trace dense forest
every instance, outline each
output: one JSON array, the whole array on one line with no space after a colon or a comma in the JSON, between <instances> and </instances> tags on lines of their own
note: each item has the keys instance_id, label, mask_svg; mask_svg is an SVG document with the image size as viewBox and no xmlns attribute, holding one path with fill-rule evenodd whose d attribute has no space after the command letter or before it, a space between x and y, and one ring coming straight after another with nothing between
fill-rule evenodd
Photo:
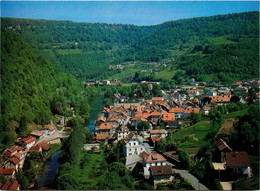
<instances>
[{"instance_id":1,"label":"dense forest","mask_svg":"<svg viewBox=\"0 0 260 191\"><path fill-rule=\"evenodd\" d=\"M118 73L123 72L118 70L108 70L108 65L122 64L129 61L138 61L142 63L153 62L165 62L166 60L174 58L169 64L170 72L172 78L168 80L179 83L186 79L183 74L187 77L194 77L199 80L208 81L222 81L231 82L232 80L253 78L258 76L258 63L259 59L257 55L259 47L258 39L259 29L259 11L240 13L171 21L159 25L149 26L140 26L116 24L92 23L77 23L69 21L57 21L9 18L2 18L2 28L6 30L11 30L22 36L32 47L39 49L41 53L48 57L63 71L72 75L81 80L92 79L105 79ZM183 76L174 76L175 70L180 71L176 74ZM161 80L158 77L153 80Z\"/></svg>"},{"instance_id":2,"label":"dense forest","mask_svg":"<svg viewBox=\"0 0 260 191\"><path fill-rule=\"evenodd\" d=\"M1 133L0 140L0 144L7 145L12 144L14 140L17 136L25 136L27 133L27 125L32 123L44 125L49 123L53 115L57 114L62 115L69 116L73 115L67 111L67 101L70 100L71 106L75 108L75 115L85 115L87 123L87 120L89 109L88 101L94 95L97 90L84 89L83 85L71 76L62 72L49 61L42 56L38 51L31 48L23 39L12 32L6 31L1 31L1 108L0 129Z\"/></svg>"}]
</instances>

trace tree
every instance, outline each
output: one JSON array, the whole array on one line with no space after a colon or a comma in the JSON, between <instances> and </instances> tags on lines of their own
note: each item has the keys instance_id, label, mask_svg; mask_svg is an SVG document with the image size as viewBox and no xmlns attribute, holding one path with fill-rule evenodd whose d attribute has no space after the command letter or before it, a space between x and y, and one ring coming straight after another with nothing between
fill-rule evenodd
<instances>
[{"instance_id":1,"label":"tree","mask_svg":"<svg viewBox=\"0 0 260 191\"><path fill-rule=\"evenodd\" d=\"M222 120L222 116L220 112L221 111L210 111L209 116L209 117L212 121L213 131L214 132L215 127L216 123L220 123Z\"/></svg>"},{"instance_id":2,"label":"tree","mask_svg":"<svg viewBox=\"0 0 260 191\"><path fill-rule=\"evenodd\" d=\"M183 151L182 150L179 154L179 159L181 162L183 168L186 169L190 168L192 164L191 161L190 157L187 152Z\"/></svg>"},{"instance_id":3,"label":"tree","mask_svg":"<svg viewBox=\"0 0 260 191\"><path fill-rule=\"evenodd\" d=\"M257 98L256 93L257 91L255 87L251 87L248 91L248 103L250 106L253 102L254 104L254 102L256 99Z\"/></svg>"},{"instance_id":4,"label":"tree","mask_svg":"<svg viewBox=\"0 0 260 191\"><path fill-rule=\"evenodd\" d=\"M139 130L148 130L150 127L150 123L146 121L142 121L138 123L137 128Z\"/></svg>"}]
</instances>

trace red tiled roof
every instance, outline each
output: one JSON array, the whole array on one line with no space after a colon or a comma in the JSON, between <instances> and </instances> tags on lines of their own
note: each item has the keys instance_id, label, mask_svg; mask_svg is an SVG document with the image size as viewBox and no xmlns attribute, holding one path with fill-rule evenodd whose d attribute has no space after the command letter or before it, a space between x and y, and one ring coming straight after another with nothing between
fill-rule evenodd
<instances>
[{"instance_id":1,"label":"red tiled roof","mask_svg":"<svg viewBox=\"0 0 260 191\"><path fill-rule=\"evenodd\" d=\"M109 134L96 134L96 139L99 140L104 140L109 137Z\"/></svg>"},{"instance_id":2,"label":"red tiled roof","mask_svg":"<svg viewBox=\"0 0 260 191\"><path fill-rule=\"evenodd\" d=\"M21 146L19 146L15 148L17 149L15 150L20 151L25 150L25 148Z\"/></svg>"},{"instance_id":3,"label":"red tiled roof","mask_svg":"<svg viewBox=\"0 0 260 191\"><path fill-rule=\"evenodd\" d=\"M226 165L229 167L249 167L250 165L249 157L247 152L229 152L231 153L226 153Z\"/></svg>"},{"instance_id":4,"label":"red tiled roof","mask_svg":"<svg viewBox=\"0 0 260 191\"><path fill-rule=\"evenodd\" d=\"M151 166L151 170L152 176L162 176L169 175L173 175L173 171L171 166L169 165L164 165L160 166Z\"/></svg>"},{"instance_id":5,"label":"red tiled roof","mask_svg":"<svg viewBox=\"0 0 260 191\"><path fill-rule=\"evenodd\" d=\"M174 113L169 113L165 112L163 115L163 121L174 121L175 117Z\"/></svg>"},{"instance_id":6,"label":"red tiled roof","mask_svg":"<svg viewBox=\"0 0 260 191\"><path fill-rule=\"evenodd\" d=\"M10 181L7 181L3 186L1 189L2 190L9 190L9 189L12 184Z\"/></svg>"},{"instance_id":7,"label":"red tiled roof","mask_svg":"<svg viewBox=\"0 0 260 191\"><path fill-rule=\"evenodd\" d=\"M168 112L171 113L183 113L185 111L183 110L185 109L181 108L176 107L178 108L173 108Z\"/></svg>"},{"instance_id":8,"label":"red tiled roof","mask_svg":"<svg viewBox=\"0 0 260 191\"><path fill-rule=\"evenodd\" d=\"M150 130L150 134L164 134L165 132L166 131L162 129L158 129L156 130Z\"/></svg>"},{"instance_id":9,"label":"red tiled roof","mask_svg":"<svg viewBox=\"0 0 260 191\"><path fill-rule=\"evenodd\" d=\"M47 151L51 149L50 145L45 141L41 141L41 142L37 144L37 145L43 149L43 150Z\"/></svg>"},{"instance_id":10,"label":"red tiled roof","mask_svg":"<svg viewBox=\"0 0 260 191\"><path fill-rule=\"evenodd\" d=\"M160 140L159 136L153 136L151 139L153 143L158 142Z\"/></svg>"},{"instance_id":11,"label":"red tiled roof","mask_svg":"<svg viewBox=\"0 0 260 191\"><path fill-rule=\"evenodd\" d=\"M220 139L217 141L216 140L216 145L219 151L224 151L222 150L227 149L231 151L233 150L227 145L227 144L224 140Z\"/></svg>"},{"instance_id":12,"label":"red tiled roof","mask_svg":"<svg viewBox=\"0 0 260 191\"><path fill-rule=\"evenodd\" d=\"M20 162L19 159L15 158L17 157L12 157L9 161L16 165Z\"/></svg>"},{"instance_id":13,"label":"red tiled roof","mask_svg":"<svg viewBox=\"0 0 260 191\"><path fill-rule=\"evenodd\" d=\"M101 124L99 129L102 130L110 130L111 128L111 123L103 123Z\"/></svg>"},{"instance_id":14,"label":"red tiled roof","mask_svg":"<svg viewBox=\"0 0 260 191\"><path fill-rule=\"evenodd\" d=\"M149 155L150 154L145 151L143 151L143 152L139 154L139 158L140 157L145 160L146 160Z\"/></svg>"},{"instance_id":15,"label":"red tiled roof","mask_svg":"<svg viewBox=\"0 0 260 191\"><path fill-rule=\"evenodd\" d=\"M29 137L22 139L22 142L26 143L27 144L28 144L36 140L34 137L30 136Z\"/></svg>"},{"instance_id":16,"label":"red tiled roof","mask_svg":"<svg viewBox=\"0 0 260 191\"><path fill-rule=\"evenodd\" d=\"M20 185L19 184L15 179L14 181L8 190L17 190Z\"/></svg>"},{"instance_id":17,"label":"red tiled roof","mask_svg":"<svg viewBox=\"0 0 260 191\"><path fill-rule=\"evenodd\" d=\"M190 114L191 112L198 113L199 113L199 110L201 109L197 108L187 107L184 112L186 114Z\"/></svg>"},{"instance_id":18,"label":"red tiled roof","mask_svg":"<svg viewBox=\"0 0 260 191\"><path fill-rule=\"evenodd\" d=\"M150 154L146 159L146 162L156 162L161 161L159 162L163 161L167 161L166 160L162 155L155 153L154 154Z\"/></svg>"},{"instance_id":19,"label":"red tiled roof","mask_svg":"<svg viewBox=\"0 0 260 191\"><path fill-rule=\"evenodd\" d=\"M50 124L48 125L47 125L42 129L48 129L46 130L54 131L55 128Z\"/></svg>"},{"instance_id":20,"label":"red tiled roof","mask_svg":"<svg viewBox=\"0 0 260 191\"><path fill-rule=\"evenodd\" d=\"M11 153L15 152L16 151L16 147L14 146L12 146L12 147L8 149Z\"/></svg>"},{"instance_id":21,"label":"red tiled roof","mask_svg":"<svg viewBox=\"0 0 260 191\"><path fill-rule=\"evenodd\" d=\"M36 146L32 146L28 152L32 152L35 151L39 152L41 147L37 144Z\"/></svg>"},{"instance_id":22,"label":"red tiled roof","mask_svg":"<svg viewBox=\"0 0 260 191\"><path fill-rule=\"evenodd\" d=\"M221 102L230 102L231 96L227 95L223 95L225 96L209 96L209 98L211 98L213 102L218 102L216 103Z\"/></svg>"},{"instance_id":23,"label":"red tiled roof","mask_svg":"<svg viewBox=\"0 0 260 191\"><path fill-rule=\"evenodd\" d=\"M159 112L153 112L152 111L151 116L160 116L162 114Z\"/></svg>"},{"instance_id":24,"label":"red tiled roof","mask_svg":"<svg viewBox=\"0 0 260 191\"><path fill-rule=\"evenodd\" d=\"M11 157L12 155L12 153L8 150L2 155L5 157Z\"/></svg>"},{"instance_id":25,"label":"red tiled roof","mask_svg":"<svg viewBox=\"0 0 260 191\"><path fill-rule=\"evenodd\" d=\"M163 97L152 97L152 101L163 101L164 100Z\"/></svg>"},{"instance_id":26,"label":"red tiled roof","mask_svg":"<svg viewBox=\"0 0 260 191\"><path fill-rule=\"evenodd\" d=\"M23 154L24 153L16 153L14 156L19 159Z\"/></svg>"},{"instance_id":27,"label":"red tiled roof","mask_svg":"<svg viewBox=\"0 0 260 191\"><path fill-rule=\"evenodd\" d=\"M1 169L1 174L6 175L12 175L13 174L15 169L13 168L10 168L6 169Z\"/></svg>"},{"instance_id":28,"label":"red tiled roof","mask_svg":"<svg viewBox=\"0 0 260 191\"><path fill-rule=\"evenodd\" d=\"M111 117L107 119L107 122L115 122L119 123L117 119L113 117Z\"/></svg>"}]
</instances>

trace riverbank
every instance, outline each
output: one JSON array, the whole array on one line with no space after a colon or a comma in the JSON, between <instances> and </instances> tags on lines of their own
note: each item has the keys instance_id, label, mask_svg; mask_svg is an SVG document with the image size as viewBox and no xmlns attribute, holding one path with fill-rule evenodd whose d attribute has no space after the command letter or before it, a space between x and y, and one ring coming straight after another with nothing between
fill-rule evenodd
<instances>
[{"instance_id":1,"label":"riverbank","mask_svg":"<svg viewBox=\"0 0 260 191\"><path fill-rule=\"evenodd\" d=\"M59 166L58 160L61 153L60 147L61 149L62 144L60 143L56 144L51 144L51 149L44 158L42 164L41 172L37 177L32 187L32 189L36 190L39 189L48 189L52 187L48 187L53 183L53 181L56 175L56 171Z\"/></svg>"}]
</instances>

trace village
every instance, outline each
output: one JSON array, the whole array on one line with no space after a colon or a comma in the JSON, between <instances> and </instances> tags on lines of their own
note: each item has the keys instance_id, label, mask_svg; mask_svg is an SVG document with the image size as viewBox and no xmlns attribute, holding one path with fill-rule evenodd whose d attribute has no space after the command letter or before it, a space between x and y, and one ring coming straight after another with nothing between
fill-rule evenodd
<instances>
[{"instance_id":1,"label":"village","mask_svg":"<svg viewBox=\"0 0 260 191\"><path fill-rule=\"evenodd\" d=\"M158 184L172 181L174 173L177 173L178 169L175 169L175 162L178 163L178 159L170 158L165 154L156 152L154 148L156 144L160 139L164 139L169 135L169 131L175 132L184 127L185 122L194 114L209 115L211 109L217 106L240 102L244 105L248 99L248 91L251 86L255 85L259 87L259 81L252 80L245 82L237 82L228 87L221 86L213 83L205 93L205 83L196 83L194 79L191 79L191 85L180 88L169 92L168 97L165 92L163 97L153 97L149 100L141 99L134 103L123 103L127 98L123 97L119 94L114 95L115 104L108 108L104 108L99 112L97 120L95 120L95 134L93 144L85 144L84 149L89 150L93 147L99 149L101 143L116 142L123 140L123 150L126 161L125 164L127 169L133 170L137 164L141 163L143 166L144 177L148 179L152 177L154 181L154 187ZM220 184L224 190L231 190L232 187L228 180L233 179L237 179L242 176L252 177L252 171L250 165L249 156L246 151L238 152L232 150L224 140L220 139L215 141L216 146L219 152L219 160L212 163L217 175L222 177ZM202 183L199 188L197 183L192 185L197 189L208 190ZM146 82L142 83L148 83L148 87L152 90L152 83ZM259 101L259 93L256 93L257 99ZM235 96L238 94L243 95L244 92L244 96Z\"/></svg>"},{"instance_id":2,"label":"village","mask_svg":"<svg viewBox=\"0 0 260 191\"><path fill-rule=\"evenodd\" d=\"M211 109L217 106L240 102L243 104L247 102L248 98L248 91L252 85L259 87L260 81L252 80L245 82L237 82L228 87L221 86L216 83L206 87L205 83L198 83L192 78L189 86L183 86L177 89L169 91L162 91L162 97L153 97L148 100L141 97L133 103L127 103L128 98L124 97L117 93L114 96L115 103L109 107L103 107L100 111L97 118L94 123L94 134L93 143L84 145L84 150L100 150L101 144L116 143L123 140L123 153L125 157L125 165L127 169L131 171L140 163L143 167L143 174L146 179L152 178L154 182L154 189L158 184L173 181L174 174L179 174L184 177L181 170L178 159L171 157L155 149L157 142L168 137L172 133L179 131L181 128L185 128L192 115L196 114L209 115ZM15 178L15 174L22 169L26 158L33 152L37 152L44 156L51 150L51 144L60 143L60 139L68 137L65 132L72 129L65 126L66 120L61 116L58 123L61 128L60 132L52 122L41 129L32 131L28 137L16 139L16 144L5 150L1 159L1 174L9 180L0 184L0 189L5 190L19 190L19 184ZM215 143L219 151L219 160L212 163L217 175L222 177L223 189L231 189L231 184L226 184L224 179L230 179L230 176L237 178L244 176L252 177L252 170L250 166L249 156L246 151L238 152L232 150L223 139L218 139ZM208 188L202 184L195 177L191 176L196 180L191 185L196 189L208 190ZM141 82L148 84L149 90L152 90L154 82ZM110 85L110 81L106 80L103 85ZM259 93L256 93L256 99L259 100ZM69 109L74 109L69 106Z\"/></svg>"},{"instance_id":3,"label":"village","mask_svg":"<svg viewBox=\"0 0 260 191\"><path fill-rule=\"evenodd\" d=\"M41 129L32 131L27 137L17 139L14 145L4 151L1 157L0 170L1 168L0 174L4 176L8 180L5 182L0 182L0 190L20 190L20 185L16 179L16 174L22 170L26 159L31 153L35 152L39 153L42 157L46 156L51 150L51 144L61 143L60 139L66 137L65 132L68 128L63 128L59 131L53 123L54 122L50 122L52 123L45 126Z\"/></svg>"}]
</instances>

